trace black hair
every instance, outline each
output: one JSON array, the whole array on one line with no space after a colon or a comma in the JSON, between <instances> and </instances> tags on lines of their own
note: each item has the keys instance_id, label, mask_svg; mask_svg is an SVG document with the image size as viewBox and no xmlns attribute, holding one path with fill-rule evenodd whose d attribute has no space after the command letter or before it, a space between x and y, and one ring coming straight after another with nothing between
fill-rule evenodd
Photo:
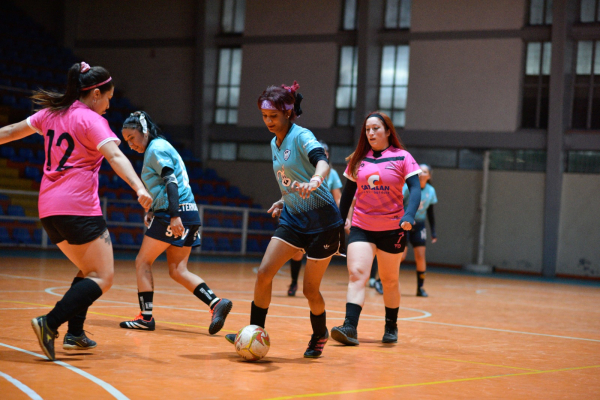
<instances>
[{"instance_id":1,"label":"black hair","mask_svg":"<svg viewBox=\"0 0 600 400\"><path fill-rule=\"evenodd\" d=\"M51 113L55 113L64 111L83 95L87 95L88 91L85 89L103 82L107 80L111 77L109 71L100 66L91 67L85 72L81 73L82 63L75 63L70 67L67 77L67 86L64 94L49 91L42 89L37 90L31 97L34 103L45 108L49 108ZM97 87L101 93L105 93L114 87L114 82L111 80Z\"/></svg>"},{"instance_id":2,"label":"black hair","mask_svg":"<svg viewBox=\"0 0 600 400\"><path fill-rule=\"evenodd\" d=\"M293 121L303 113L300 105L303 99L302 94L297 92L298 88L300 87L296 80L291 86L280 85L280 87L276 86L269 86L259 97L257 101L258 108L260 109L262 102L266 100L272 103L274 107L281 111L286 111L286 105L293 105L293 107L289 120Z\"/></svg>"},{"instance_id":3,"label":"black hair","mask_svg":"<svg viewBox=\"0 0 600 400\"><path fill-rule=\"evenodd\" d=\"M148 132L149 143L152 139L161 138L166 140L162 133L161 129L158 126L150 117L145 111L136 111L128 116L123 123L122 129L135 129L144 134ZM144 124L145 123L146 127L144 130Z\"/></svg>"}]
</instances>

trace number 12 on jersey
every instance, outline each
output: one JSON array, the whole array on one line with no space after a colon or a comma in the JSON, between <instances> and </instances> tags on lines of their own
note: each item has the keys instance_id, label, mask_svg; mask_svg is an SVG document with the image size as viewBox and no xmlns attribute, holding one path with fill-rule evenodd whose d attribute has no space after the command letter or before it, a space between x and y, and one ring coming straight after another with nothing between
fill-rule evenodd
<instances>
[{"instance_id":1,"label":"number 12 on jersey","mask_svg":"<svg viewBox=\"0 0 600 400\"><path fill-rule=\"evenodd\" d=\"M66 140L67 144L67 148L63 156L59 162L58 166L55 171L63 171L67 169L72 168L72 166L65 166L68 159L74 150L75 144L73 139L69 133L63 132L58 138L54 146L60 147L61 143ZM47 153L46 170L49 171L51 170L51 160L52 148L55 134L54 130L48 130L47 135L49 139Z\"/></svg>"}]
</instances>

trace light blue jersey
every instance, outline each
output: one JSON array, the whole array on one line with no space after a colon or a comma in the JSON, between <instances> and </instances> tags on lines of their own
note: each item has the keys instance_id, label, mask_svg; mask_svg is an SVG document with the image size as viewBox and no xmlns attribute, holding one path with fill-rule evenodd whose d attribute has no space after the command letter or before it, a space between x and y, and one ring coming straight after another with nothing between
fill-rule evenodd
<instances>
[{"instance_id":1,"label":"light blue jersey","mask_svg":"<svg viewBox=\"0 0 600 400\"><path fill-rule=\"evenodd\" d=\"M425 221L427 216L427 210L429 206L437 203L438 202L435 190L429 183L426 183L425 187L421 189L421 201L418 209L415 215L415 221ZM408 186L405 184L403 188L403 195L406 200L409 194Z\"/></svg>"},{"instance_id":2,"label":"light blue jersey","mask_svg":"<svg viewBox=\"0 0 600 400\"><path fill-rule=\"evenodd\" d=\"M309 182L315 171L315 167L310 163L308 155L314 148L323 148L311 131L293 124L280 146L276 145L276 137L272 139L271 145L273 157L273 168L284 202L284 206L280 218L280 224L289 226L300 233L310 234L322 232L341 226L343 221L326 182L325 182L306 199L302 199L291 186L294 181L301 183Z\"/></svg>"},{"instance_id":3,"label":"light blue jersey","mask_svg":"<svg viewBox=\"0 0 600 400\"><path fill-rule=\"evenodd\" d=\"M335 189L341 189L343 185L342 184L341 180L337 171L330 167L330 171L326 181L330 191L334 190Z\"/></svg>"},{"instance_id":4,"label":"light blue jersey","mask_svg":"<svg viewBox=\"0 0 600 400\"><path fill-rule=\"evenodd\" d=\"M167 210L169 206L167 193L165 184L161 175L163 168L168 167L173 169L177 182L179 197L179 204L195 204L195 200L189 184L189 180L185 166L179 154L169 142L161 138L157 138L150 141L145 151L143 167L141 177L143 182L153 199L151 211L163 210Z\"/></svg>"}]
</instances>

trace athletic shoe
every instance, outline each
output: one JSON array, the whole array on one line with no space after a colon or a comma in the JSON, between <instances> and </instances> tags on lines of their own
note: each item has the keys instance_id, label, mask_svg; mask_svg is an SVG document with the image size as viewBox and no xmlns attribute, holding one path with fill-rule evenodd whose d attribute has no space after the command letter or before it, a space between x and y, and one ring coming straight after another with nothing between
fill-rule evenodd
<instances>
[{"instance_id":1,"label":"athletic shoe","mask_svg":"<svg viewBox=\"0 0 600 400\"><path fill-rule=\"evenodd\" d=\"M146 330L151 331L155 331L155 321L152 317L150 321L144 320L141 313L132 320L126 321L120 323L120 327L126 329Z\"/></svg>"},{"instance_id":2,"label":"athletic shoe","mask_svg":"<svg viewBox=\"0 0 600 400\"><path fill-rule=\"evenodd\" d=\"M353 326L345 322L342 326L334 327L331 332L331 337L338 342L343 343L341 344L352 346L359 345L359 341L357 339L357 329Z\"/></svg>"},{"instance_id":3,"label":"athletic shoe","mask_svg":"<svg viewBox=\"0 0 600 400\"><path fill-rule=\"evenodd\" d=\"M320 357L323 351L324 347L328 340L329 334L327 330L323 336L318 336L312 333L307 349L304 354L304 358L316 358Z\"/></svg>"},{"instance_id":4,"label":"athletic shoe","mask_svg":"<svg viewBox=\"0 0 600 400\"><path fill-rule=\"evenodd\" d=\"M385 326L385 330L384 335L382 339L382 343L396 343L398 339L398 330L397 325L391 326L390 326L386 324Z\"/></svg>"},{"instance_id":5,"label":"athletic shoe","mask_svg":"<svg viewBox=\"0 0 600 400\"><path fill-rule=\"evenodd\" d=\"M37 337L42 350L50 360L56 360L55 355L54 340L59 336L58 333L49 328L47 324L47 316L45 315L40 317L34 318L31 321L32 327Z\"/></svg>"},{"instance_id":6,"label":"athletic shoe","mask_svg":"<svg viewBox=\"0 0 600 400\"><path fill-rule=\"evenodd\" d=\"M423 287L419 287L417 290L417 292L416 296L421 297L428 297L428 295L426 291L425 291Z\"/></svg>"},{"instance_id":7,"label":"athletic shoe","mask_svg":"<svg viewBox=\"0 0 600 400\"><path fill-rule=\"evenodd\" d=\"M229 343L234 344L237 334L227 334L226 333L225 338Z\"/></svg>"},{"instance_id":8,"label":"athletic shoe","mask_svg":"<svg viewBox=\"0 0 600 400\"><path fill-rule=\"evenodd\" d=\"M98 344L96 342L88 338L84 332L79 336L74 336L73 334L66 332L68 333L64 336L63 345L63 349L68 350L87 350L95 348Z\"/></svg>"},{"instance_id":9,"label":"athletic shoe","mask_svg":"<svg viewBox=\"0 0 600 400\"><path fill-rule=\"evenodd\" d=\"M383 294L383 287L381 282L382 281L378 279L375 283L375 287L376 291L380 294Z\"/></svg>"},{"instance_id":10,"label":"athletic shoe","mask_svg":"<svg viewBox=\"0 0 600 400\"><path fill-rule=\"evenodd\" d=\"M219 300L217 304L210 310L211 314L211 323L209 327L209 334L213 335L217 333L221 330L224 325L227 316L232 308L232 303L230 300L222 298L224 299Z\"/></svg>"},{"instance_id":11,"label":"athletic shoe","mask_svg":"<svg viewBox=\"0 0 600 400\"><path fill-rule=\"evenodd\" d=\"M370 288L374 288L375 286L376 279L374 278L370 278L369 281L369 286Z\"/></svg>"},{"instance_id":12,"label":"athletic shoe","mask_svg":"<svg viewBox=\"0 0 600 400\"><path fill-rule=\"evenodd\" d=\"M296 292L298 288L298 287L297 283L291 283L288 290L288 296L295 296Z\"/></svg>"}]
</instances>

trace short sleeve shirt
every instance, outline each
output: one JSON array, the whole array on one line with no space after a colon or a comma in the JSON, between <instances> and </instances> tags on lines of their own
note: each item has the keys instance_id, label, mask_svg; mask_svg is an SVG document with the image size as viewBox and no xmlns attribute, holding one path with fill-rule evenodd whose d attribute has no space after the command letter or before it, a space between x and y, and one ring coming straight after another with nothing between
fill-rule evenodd
<instances>
[{"instance_id":1,"label":"short sleeve shirt","mask_svg":"<svg viewBox=\"0 0 600 400\"><path fill-rule=\"evenodd\" d=\"M344 174L347 178L357 183L356 201L351 225L370 231L382 231L398 229L400 220L404 214L402 189L406 179L421 172L419 166L410 153L404 150L392 147L383 151L381 157L375 158L371 149L359 165L356 178L353 177L347 168Z\"/></svg>"},{"instance_id":2,"label":"short sleeve shirt","mask_svg":"<svg viewBox=\"0 0 600 400\"><path fill-rule=\"evenodd\" d=\"M184 163L176 149L167 141L161 138L156 138L149 143L144 154L144 160L141 177L143 182L153 199L151 210L165 210L169 208L168 197L166 190L166 186L161 175L163 168L167 167L172 169L177 182L179 197L179 204L186 204L195 203L194 197L190 187L188 175Z\"/></svg>"},{"instance_id":3,"label":"short sleeve shirt","mask_svg":"<svg viewBox=\"0 0 600 400\"><path fill-rule=\"evenodd\" d=\"M271 146L273 158L273 170L284 201L284 206L280 218L280 224L288 226L298 232L307 234L318 233L341 226L343 222L341 216L327 185L323 184L306 199L302 199L292 187L292 183L296 181L300 183L309 182L315 172L315 167L310 162L308 156L311 150L322 147L311 131L293 124L280 146L276 145L276 136L271 142Z\"/></svg>"},{"instance_id":4,"label":"short sleeve shirt","mask_svg":"<svg viewBox=\"0 0 600 400\"><path fill-rule=\"evenodd\" d=\"M418 209L415 215L415 221L426 221L426 215L428 207L438 202L435 189L428 183L421 190L421 201ZM403 190L403 194L406 199L409 193L408 187L405 183Z\"/></svg>"},{"instance_id":5,"label":"short sleeve shirt","mask_svg":"<svg viewBox=\"0 0 600 400\"><path fill-rule=\"evenodd\" d=\"M340 189L342 188L342 184L341 180L337 171L332 168L331 168L328 176L326 181L329 189L331 191L335 189Z\"/></svg>"},{"instance_id":6,"label":"short sleeve shirt","mask_svg":"<svg viewBox=\"0 0 600 400\"><path fill-rule=\"evenodd\" d=\"M101 216L102 212L98 194L98 174L103 157L99 150L105 144L110 141L121 142L110 129L107 120L79 101L75 101L65 112L50 113L48 109L44 109L27 118L28 125L45 137L45 153L46 157L40 189L38 206L40 218L56 215Z\"/></svg>"}]
</instances>

